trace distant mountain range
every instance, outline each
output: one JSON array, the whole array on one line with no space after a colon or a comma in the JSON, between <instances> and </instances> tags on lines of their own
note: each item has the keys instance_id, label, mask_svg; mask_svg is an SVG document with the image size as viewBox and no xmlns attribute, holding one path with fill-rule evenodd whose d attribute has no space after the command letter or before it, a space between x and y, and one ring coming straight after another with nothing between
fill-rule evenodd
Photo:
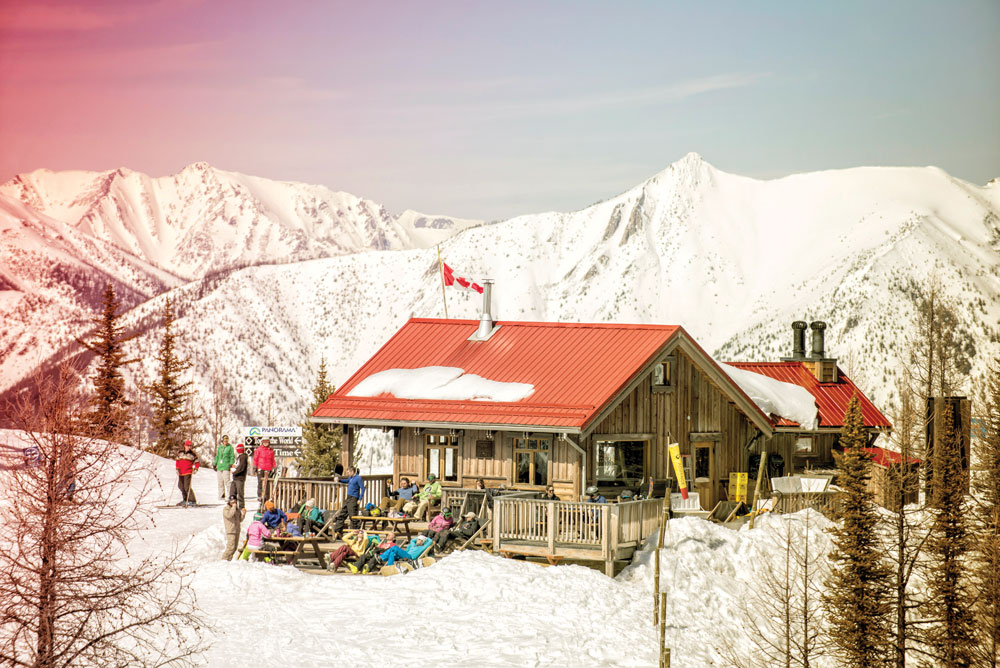
<instances>
[{"instance_id":1,"label":"distant mountain range","mask_svg":"<svg viewBox=\"0 0 1000 668\"><path fill-rule=\"evenodd\" d=\"M460 275L495 279L494 312L498 319L680 323L721 360L773 360L790 353L792 319L827 320L827 348L878 402L889 402L902 339L923 285L932 273L960 304L960 328L971 373L979 373L1000 348L1000 185L975 186L936 169L868 167L802 174L764 182L721 172L692 153L623 194L575 212L533 214L491 224L408 212L394 216L374 202L312 185L274 182L194 164L172 177L154 178L135 172L32 172L0 185L0 393L15 387L37 366L50 366L79 352L73 338L88 329L105 283L112 280L128 309L126 323L141 334L131 350L143 360L132 372L148 379L159 338L158 314L166 296L177 301L183 352L195 363L195 379L204 393L213 374L224 378L237 397L237 414L248 423L265 422L269 403L273 422L299 422L321 358L326 357L334 382L341 383L410 316L444 316L435 242L446 260ZM450 317L477 318L480 297L448 290Z\"/></svg>"}]
</instances>

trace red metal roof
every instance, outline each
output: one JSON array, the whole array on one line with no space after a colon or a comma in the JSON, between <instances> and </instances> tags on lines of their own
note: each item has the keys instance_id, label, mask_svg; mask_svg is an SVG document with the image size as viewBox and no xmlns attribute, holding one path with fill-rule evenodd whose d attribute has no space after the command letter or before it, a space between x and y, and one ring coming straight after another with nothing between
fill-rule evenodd
<instances>
[{"instance_id":1,"label":"red metal roof","mask_svg":"<svg viewBox=\"0 0 1000 668\"><path fill-rule=\"evenodd\" d=\"M843 419L852 396L857 394L866 427L892 427L891 423L879 410L853 383L843 372L838 369L839 383L820 383L804 364L798 361L783 361L781 362L726 362L734 367L754 372L781 381L801 386L807 390L814 396L819 414L819 428L843 426ZM777 423L778 427L799 425L795 422L782 418Z\"/></svg>"},{"instance_id":2,"label":"red metal roof","mask_svg":"<svg viewBox=\"0 0 1000 668\"><path fill-rule=\"evenodd\" d=\"M471 424L498 424L582 428L640 372L679 329L675 326L498 321L499 328L488 341L467 341L480 324L477 320L411 319L370 359L314 412L314 417L329 417L344 421L421 422ZM493 381L531 383L535 392L519 402L501 402L399 399L387 393L374 398L346 396L359 382L375 373L391 369L411 369L431 366L451 366Z\"/></svg>"},{"instance_id":3,"label":"red metal roof","mask_svg":"<svg viewBox=\"0 0 1000 668\"><path fill-rule=\"evenodd\" d=\"M889 450L879 447L868 447L864 449L871 458L874 463L886 467L896 464L900 464L903 459L901 453ZM922 460L908 456L907 463L914 463L919 464Z\"/></svg>"}]
</instances>

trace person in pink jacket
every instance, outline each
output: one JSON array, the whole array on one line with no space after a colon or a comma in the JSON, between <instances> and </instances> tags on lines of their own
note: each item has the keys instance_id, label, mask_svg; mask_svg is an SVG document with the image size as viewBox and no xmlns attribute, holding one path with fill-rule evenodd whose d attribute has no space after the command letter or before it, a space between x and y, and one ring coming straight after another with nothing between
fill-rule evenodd
<instances>
[{"instance_id":1,"label":"person in pink jacket","mask_svg":"<svg viewBox=\"0 0 1000 668\"><path fill-rule=\"evenodd\" d=\"M254 450L252 461L253 465L257 472L257 492L258 500L261 506L271 497L270 481L275 465L275 455L269 444L269 439L266 438L262 440L261 445Z\"/></svg>"},{"instance_id":2,"label":"person in pink jacket","mask_svg":"<svg viewBox=\"0 0 1000 668\"><path fill-rule=\"evenodd\" d=\"M451 510L446 508L433 518L428 525L428 528L421 534L434 539L438 538L439 533L448 531L454 524Z\"/></svg>"},{"instance_id":3,"label":"person in pink jacket","mask_svg":"<svg viewBox=\"0 0 1000 668\"><path fill-rule=\"evenodd\" d=\"M247 539L246 546L240 557L241 560L248 560L250 555L250 550L259 550L263 548L263 539L271 537L271 532L260 520L256 520L247 528Z\"/></svg>"}]
</instances>

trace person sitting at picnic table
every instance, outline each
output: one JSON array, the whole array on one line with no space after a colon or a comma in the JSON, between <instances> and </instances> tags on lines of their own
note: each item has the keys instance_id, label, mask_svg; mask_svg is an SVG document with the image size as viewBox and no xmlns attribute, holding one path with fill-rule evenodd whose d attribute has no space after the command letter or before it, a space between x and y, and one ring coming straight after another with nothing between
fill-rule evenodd
<instances>
[{"instance_id":1,"label":"person sitting at picnic table","mask_svg":"<svg viewBox=\"0 0 1000 668\"><path fill-rule=\"evenodd\" d=\"M419 492L419 486L415 483L411 483L408 478L404 477L400 479L400 484L397 489L388 491L387 496L383 497L380 502L379 507L384 514L388 514L390 510L394 510L398 512L402 512L405 505L412 500Z\"/></svg>"},{"instance_id":2,"label":"person sitting at picnic table","mask_svg":"<svg viewBox=\"0 0 1000 668\"><path fill-rule=\"evenodd\" d=\"M470 539L478 532L482 525L475 512L469 511L465 516L462 522L452 528L439 531L434 538L435 550L442 551L446 546L449 541L456 539L460 540L464 542Z\"/></svg>"},{"instance_id":3,"label":"person sitting at picnic table","mask_svg":"<svg viewBox=\"0 0 1000 668\"><path fill-rule=\"evenodd\" d=\"M618 499L618 502L630 501L634 500L632 492L628 489L625 489L620 492Z\"/></svg>"},{"instance_id":4,"label":"person sitting at picnic table","mask_svg":"<svg viewBox=\"0 0 1000 668\"><path fill-rule=\"evenodd\" d=\"M315 500L311 498L304 502L299 511L298 528L302 535L313 535L325 524L323 511L315 507Z\"/></svg>"},{"instance_id":5,"label":"person sitting at picnic table","mask_svg":"<svg viewBox=\"0 0 1000 668\"><path fill-rule=\"evenodd\" d=\"M348 565L352 572L366 574L370 572L381 565L394 565L397 559L410 560L409 554L395 543L396 534L390 530L386 535L382 542L369 549L356 565L352 563Z\"/></svg>"},{"instance_id":6,"label":"person sitting at picnic table","mask_svg":"<svg viewBox=\"0 0 1000 668\"><path fill-rule=\"evenodd\" d=\"M264 524L261 520L256 520L250 524L247 530L247 541L246 546L240 557L241 560L248 560L250 555L251 551L264 549L263 539L271 537L271 531Z\"/></svg>"},{"instance_id":7,"label":"person sitting at picnic table","mask_svg":"<svg viewBox=\"0 0 1000 668\"><path fill-rule=\"evenodd\" d=\"M376 536L371 536L361 529L349 531L343 537L344 543L329 555L329 562L328 569L333 572L336 572L346 559L358 557L366 552L372 540L378 541Z\"/></svg>"},{"instance_id":8,"label":"person sitting at picnic table","mask_svg":"<svg viewBox=\"0 0 1000 668\"><path fill-rule=\"evenodd\" d=\"M432 502L439 502L442 496L442 491L441 484L436 475L432 473L427 476L428 483L419 492L416 499L412 500L403 507L403 511L411 516L415 519L420 520L425 516Z\"/></svg>"},{"instance_id":9,"label":"person sitting at picnic table","mask_svg":"<svg viewBox=\"0 0 1000 668\"><path fill-rule=\"evenodd\" d=\"M440 534L448 532L454 524L452 517L452 513L450 509L446 508L431 520L426 530L422 532L422 535L427 536L437 541Z\"/></svg>"},{"instance_id":10,"label":"person sitting at picnic table","mask_svg":"<svg viewBox=\"0 0 1000 668\"><path fill-rule=\"evenodd\" d=\"M540 498L543 500L550 501L558 501L561 499L554 493L554 489L551 485L546 488L544 495Z\"/></svg>"},{"instance_id":11,"label":"person sitting at picnic table","mask_svg":"<svg viewBox=\"0 0 1000 668\"><path fill-rule=\"evenodd\" d=\"M585 491L586 497L585 502L592 503L607 503L607 499L601 494L596 486L588 486Z\"/></svg>"},{"instance_id":12,"label":"person sitting at picnic table","mask_svg":"<svg viewBox=\"0 0 1000 668\"><path fill-rule=\"evenodd\" d=\"M282 510L276 507L273 501L269 500L265 502L265 512L260 520L270 529L280 528L283 532L287 523L287 516Z\"/></svg>"}]
</instances>

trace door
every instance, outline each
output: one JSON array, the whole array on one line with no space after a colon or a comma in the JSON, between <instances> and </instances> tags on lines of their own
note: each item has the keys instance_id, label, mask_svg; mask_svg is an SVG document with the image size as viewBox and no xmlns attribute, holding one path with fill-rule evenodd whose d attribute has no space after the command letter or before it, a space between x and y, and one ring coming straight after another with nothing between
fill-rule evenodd
<instances>
[{"instance_id":1,"label":"door","mask_svg":"<svg viewBox=\"0 0 1000 668\"><path fill-rule=\"evenodd\" d=\"M700 503L703 510L712 510L718 501L718 493L719 485L716 461L716 441L708 442L692 442L692 450L694 457L694 489L699 492Z\"/></svg>"}]
</instances>

